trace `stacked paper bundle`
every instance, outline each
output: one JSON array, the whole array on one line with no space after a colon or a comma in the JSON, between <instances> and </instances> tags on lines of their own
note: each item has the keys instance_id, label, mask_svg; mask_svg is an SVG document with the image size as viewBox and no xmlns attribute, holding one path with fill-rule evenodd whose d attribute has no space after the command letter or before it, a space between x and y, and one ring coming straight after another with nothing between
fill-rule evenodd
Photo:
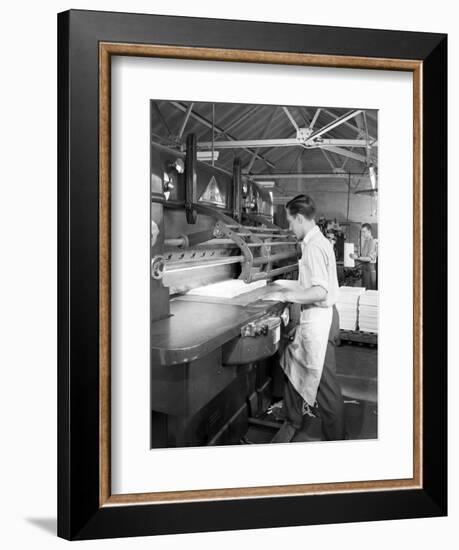
<instances>
[{"instance_id":1,"label":"stacked paper bundle","mask_svg":"<svg viewBox=\"0 0 459 550\"><path fill-rule=\"evenodd\" d=\"M359 287L348 287L344 286L339 289L338 301L336 305L339 313L340 321L340 329L349 330L356 330L357 322L359 296L365 292L365 288Z\"/></svg>"},{"instance_id":2,"label":"stacked paper bundle","mask_svg":"<svg viewBox=\"0 0 459 550\"><path fill-rule=\"evenodd\" d=\"M267 282L266 280L258 281L248 284L239 279L231 279L219 282L200 287L195 288L187 292L187 294L192 295L211 297L232 298L236 297L242 294L250 292L258 288L266 286Z\"/></svg>"},{"instance_id":3,"label":"stacked paper bundle","mask_svg":"<svg viewBox=\"0 0 459 550\"><path fill-rule=\"evenodd\" d=\"M359 330L366 332L371 332L378 333L378 290L368 290L360 296L359 303Z\"/></svg>"}]
</instances>

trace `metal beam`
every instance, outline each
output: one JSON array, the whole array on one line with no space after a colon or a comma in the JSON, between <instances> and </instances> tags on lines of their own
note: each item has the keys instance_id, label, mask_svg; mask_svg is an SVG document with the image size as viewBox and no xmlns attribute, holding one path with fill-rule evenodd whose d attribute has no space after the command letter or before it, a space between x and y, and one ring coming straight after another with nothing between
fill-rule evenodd
<instances>
[{"instance_id":1,"label":"metal beam","mask_svg":"<svg viewBox=\"0 0 459 550\"><path fill-rule=\"evenodd\" d=\"M347 127L360 134L360 129L356 126L347 121L343 124ZM338 117L335 115L330 111L326 109L322 109L324 113L325 113L332 118L336 120ZM369 135L370 139L376 139Z\"/></svg>"},{"instance_id":2,"label":"metal beam","mask_svg":"<svg viewBox=\"0 0 459 550\"><path fill-rule=\"evenodd\" d=\"M309 126L309 129L312 130L313 130L315 124L320 113L322 109L320 108L318 108L315 113L313 118Z\"/></svg>"},{"instance_id":3,"label":"metal beam","mask_svg":"<svg viewBox=\"0 0 459 550\"><path fill-rule=\"evenodd\" d=\"M273 119L274 119L277 112L277 108L274 108L269 119L267 124L264 130L262 138L265 138L268 133L272 123ZM260 148L256 148L248 165L246 169L247 173L251 173L250 172L257 157L257 154Z\"/></svg>"},{"instance_id":4,"label":"metal beam","mask_svg":"<svg viewBox=\"0 0 459 550\"><path fill-rule=\"evenodd\" d=\"M307 108L302 108L304 109L300 109L300 113L305 122L306 126L309 126L309 121L311 118L309 115ZM264 155L270 153L277 148L275 147L270 147L264 151ZM275 160L277 162L286 155L284 154L283 154ZM295 139L297 135L297 134L296 130L294 135L292 135L290 139Z\"/></svg>"},{"instance_id":5,"label":"metal beam","mask_svg":"<svg viewBox=\"0 0 459 550\"><path fill-rule=\"evenodd\" d=\"M292 124L297 132L299 131L299 127L287 107L282 107L282 108Z\"/></svg>"},{"instance_id":6,"label":"metal beam","mask_svg":"<svg viewBox=\"0 0 459 550\"><path fill-rule=\"evenodd\" d=\"M327 152L322 148L320 148L321 151L323 155L329 164L332 169L333 170L335 170L337 168Z\"/></svg>"},{"instance_id":7,"label":"metal beam","mask_svg":"<svg viewBox=\"0 0 459 550\"><path fill-rule=\"evenodd\" d=\"M360 132L359 128L355 125L347 121L343 125L351 129L356 132ZM335 120L340 117L336 115L327 109L324 108L323 111L325 113L334 120Z\"/></svg>"},{"instance_id":8,"label":"metal beam","mask_svg":"<svg viewBox=\"0 0 459 550\"><path fill-rule=\"evenodd\" d=\"M363 134L356 126L347 121L342 123L345 126L351 129L355 132L357 132L357 139L360 139ZM338 117L328 110L324 108L321 108L321 111L325 113L334 120L337 120ZM369 139L372 140L371 144L373 147L377 146L378 142L373 136L369 135ZM265 151L265 154L272 152L276 147L271 147ZM309 114L306 108L303 109L308 117ZM348 159L346 159L343 167L342 165L342 169L344 169ZM283 155L275 160L277 162L285 155ZM295 135L290 139L294 139L296 137L296 133ZM306 117L304 117L306 121ZM351 150L352 152L352 147Z\"/></svg>"},{"instance_id":9,"label":"metal beam","mask_svg":"<svg viewBox=\"0 0 459 550\"><path fill-rule=\"evenodd\" d=\"M310 135L309 139L312 140L330 131L340 125L344 123L353 118L362 112L362 110L353 110L338 118L323 127Z\"/></svg>"},{"instance_id":10,"label":"metal beam","mask_svg":"<svg viewBox=\"0 0 459 550\"><path fill-rule=\"evenodd\" d=\"M321 145L322 148L337 154L348 157L366 164L366 157L350 151L349 150L338 147L326 145Z\"/></svg>"},{"instance_id":11,"label":"metal beam","mask_svg":"<svg viewBox=\"0 0 459 550\"><path fill-rule=\"evenodd\" d=\"M281 148L272 147L270 148L265 150L264 153L266 154L275 151L279 154L278 155L275 159L276 164L278 164L286 156L291 154L291 149L287 147ZM292 137L288 139L296 139L296 136L292 136ZM298 143L298 147L304 147L299 143Z\"/></svg>"},{"instance_id":12,"label":"metal beam","mask_svg":"<svg viewBox=\"0 0 459 550\"><path fill-rule=\"evenodd\" d=\"M308 139L304 142L295 137L293 138L265 139L251 140L239 140L217 141L213 142L209 141L202 142L198 142L198 148L207 150L212 148L212 146L216 149L260 148L269 147L293 147L304 146L310 148L320 147L324 145L343 147L358 147L367 148L367 140L337 139L322 139L316 142Z\"/></svg>"},{"instance_id":13,"label":"metal beam","mask_svg":"<svg viewBox=\"0 0 459 550\"><path fill-rule=\"evenodd\" d=\"M363 111L360 115L355 118L355 120L357 127L361 134L365 133L364 132L363 121L364 113Z\"/></svg>"},{"instance_id":14,"label":"metal beam","mask_svg":"<svg viewBox=\"0 0 459 550\"><path fill-rule=\"evenodd\" d=\"M155 138L156 141L152 140L154 141L151 142L159 145L173 148L177 145L172 139L165 136L162 136L152 131L151 134L152 138Z\"/></svg>"},{"instance_id":15,"label":"metal beam","mask_svg":"<svg viewBox=\"0 0 459 550\"><path fill-rule=\"evenodd\" d=\"M309 128L312 118L309 113L308 109L305 107L302 108L304 109L299 109L300 113L304 120L307 127L308 126Z\"/></svg>"},{"instance_id":16,"label":"metal beam","mask_svg":"<svg viewBox=\"0 0 459 550\"><path fill-rule=\"evenodd\" d=\"M343 162L341 166L341 170L344 171L347 164L350 159L350 157L346 157ZM354 147L353 149L352 146L350 151L353 152Z\"/></svg>"},{"instance_id":17,"label":"metal beam","mask_svg":"<svg viewBox=\"0 0 459 550\"><path fill-rule=\"evenodd\" d=\"M171 154L181 156L179 157L184 158L184 154L180 151L178 151L172 147L167 146L162 143L152 140L151 143L154 146L162 149L166 151ZM214 167L215 169L232 177L233 173L229 171L216 165ZM207 163L203 161L197 160L197 164L207 165ZM160 138L163 139L165 138Z\"/></svg>"},{"instance_id":18,"label":"metal beam","mask_svg":"<svg viewBox=\"0 0 459 550\"><path fill-rule=\"evenodd\" d=\"M268 181L280 179L345 179L347 180L349 176L354 177L362 177L362 174L345 173L341 174L337 173L304 173L300 172L292 173L287 172L285 173L263 174L255 174L251 175L251 179L255 181Z\"/></svg>"},{"instance_id":19,"label":"metal beam","mask_svg":"<svg viewBox=\"0 0 459 550\"><path fill-rule=\"evenodd\" d=\"M348 147L356 147L367 148L367 141L359 139L337 139L331 138L329 139L321 139L316 141L317 146L326 145L332 145ZM374 144L369 144L372 145Z\"/></svg>"},{"instance_id":20,"label":"metal beam","mask_svg":"<svg viewBox=\"0 0 459 550\"><path fill-rule=\"evenodd\" d=\"M190 116L194 103L190 103L190 104L187 109L177 137L178 141L180 141L183 135L185 128Z\"/></svg>"},{"instance_id":21,"label":"metal beam","mask_svg":"<svg viewBox=\"0 0 459 550\"><path fill-rule=\"evenodd\" d=\"M215 149L236 149L253 147L257 148L270 147L298 146L302 144L296 140L296 138L291 139L272 139L244 140L240 140L218 141L214 142ZM201 149L210 149L212 146L212 142L205 141L207 142L199 142L197 146Z\"/></svg>"},{"instance_id":22,"label":"metal beam","mask_svg":"<svg viewBox=\"0 0 459 550\"><path fill-rule=\"evenodd\" d=\"M255 111L259 109L259 108L258 104L247 111L243 114L237 119L233 121L230 125L225 128L224 127L224 132L228 132L236 126L245 120L252 115Z\"/></svg>"},{"instance_id":23,"label":"metal beam","mask_svg":"<svg viewBox=\"0 0 459 550\"><path fill-rule=\"evenodd\" d=\"M208 120L204 117L192 111L191 110L190 116L208 128L212 129L212 122ZM215 125L215 130L230 140L234 140L236 138L225 131L221 128ZM264 156L257 153L257 157L273 169L275 167L274 163L266 159ZM175 107L183 112L186 112L186 107L180 103L172 101L171 104ZM242 148L251 154L255 152L250 149Z\"/></svg>"},{"instance_id":24,"label":"metal beam","mask_svg":"<svg viewBox=\"0 0 459 550\"><path fill-rule=\"evenodd\" d=\"M367 121L365 112L364 111L363 115L365 134L367 142L366 153L366 160L368 165L370 165L371 157L371 147L369 141L369 137Z\"/></svg>"},{"instance_id":25,"label":"metal beam","mask_svg":"<svg viewBox=\"0 0 459 550\"><path fill-rule=\"evenodd\" d=\"M372 110L367 110L366 113L368 117L375 121L377 121L377 112L375 113L374 114Z\"/></svg>"},{"instance_id":26,"label":"metal beam","mask_svg":"<svg viewBox=\"0 0 459 550\"><path fill-rule=\"evenodd\" d=\"M170 129L156 101L152 102L159 119L163 125L167 132L169 137L173 137Z\"/></svg>"},{"instance_id":27,"label":"metal beam","mask_svg":"<svg viewBox=\"0 0 459 550\"><path fill-rule=\"evenodd\" d=\"M350 159L350 158L348 155L344 160L341 166L341 171L344 171L347 164ZM359 138L361 138L363 135L363 131L360 130L357 136ZM351 147L350 151L352 152L354 151L354 147Z\"/></svg>"}]
</instances>

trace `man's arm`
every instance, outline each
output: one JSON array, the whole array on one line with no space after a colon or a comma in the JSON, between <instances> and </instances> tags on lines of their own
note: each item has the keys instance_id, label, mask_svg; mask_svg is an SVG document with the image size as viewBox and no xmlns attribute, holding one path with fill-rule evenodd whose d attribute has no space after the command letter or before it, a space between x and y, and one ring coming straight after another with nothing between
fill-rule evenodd
<instances>
[{"instance_id":1,"label":"man's arm","mask_svg":"<svg viewBox=\"0 0 459 550\"><path fill-rule=\"evenodd\" d=\"M280 291L273 294L269 293L262 299L272 299L282 301L286 301L299 304L309 304L322 301L327 298L328 290L328 278L327 259L323 250L316 246L309 246L305 252L301 261L304 261L310 273L311 277L310 282L312 287L304 288L299 285L295 288L285 288Z\"/></svg>"},{"instance_id":2,"label":"man's arm","mask_svg":"<svg viewBox=\"0 0 459 550\"><path fill-rule=\"evenodd\" d=\"M321 286L316 285L306 289L300 287L297 289L288 289L286 288L265 294L262 298L263 300L289 302L304 305L322 301L326 299L327 295L327 290Z\"/></svg>"},{"instance_id":3,"label":"man's arm","mask_svg":"<svg viewBox=\"0 0 459 550\"><path fill-rule=\"evenodd\" d=\"M350 257L358 261L365 263L367 263L371 261L371 257L365 256L359 256L355 254L351 254Z\"/></svg>"}]
</instances>

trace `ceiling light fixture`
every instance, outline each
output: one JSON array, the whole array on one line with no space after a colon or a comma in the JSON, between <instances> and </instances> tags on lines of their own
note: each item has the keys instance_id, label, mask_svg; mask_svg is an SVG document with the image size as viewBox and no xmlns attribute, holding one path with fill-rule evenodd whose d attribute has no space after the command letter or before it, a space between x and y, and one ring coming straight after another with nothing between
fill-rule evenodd
<instances>
[{"instance_id":1,"label":"ceiling light fixture","mask_svg":"<svg viewBox=\"0 0 459 550\"><path fill-rule=\"evenodd\" d=\"M198 151L197 154L197 160L202 161L217 161L219 157L219 151Z\"/></svg>"}]
</instances>

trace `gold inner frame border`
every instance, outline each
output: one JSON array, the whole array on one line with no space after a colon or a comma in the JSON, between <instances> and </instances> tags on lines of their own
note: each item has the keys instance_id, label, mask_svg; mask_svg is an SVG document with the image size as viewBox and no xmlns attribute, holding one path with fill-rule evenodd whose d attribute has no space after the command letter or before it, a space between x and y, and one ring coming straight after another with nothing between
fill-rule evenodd
<instances>
[{"instance_id":1,"label":"gold inner frame border","mask_svg":"<svg viewBox=\"0 0 459 550\"><path fill-rule=\"evenodd\" d=\"M177 502L209 501L213 500L312 495L332 493L380 491L422 488L422 368L422 321L423 317L422 298L422 110L422 61L411 60L277 52L140 44L101 42L99 46L99 374L100 420L99 441L100 468L99 507L113 506L157 504ZM413 74L413 347L413 477L408 479L369 480L365 481L215 489L111 495L111 461L110 334L111 317L110 308L110 147L111 133L110 120L111 56L124 56L273 64L342 68L407 71Z\"/></svg>"}]
</instances>

